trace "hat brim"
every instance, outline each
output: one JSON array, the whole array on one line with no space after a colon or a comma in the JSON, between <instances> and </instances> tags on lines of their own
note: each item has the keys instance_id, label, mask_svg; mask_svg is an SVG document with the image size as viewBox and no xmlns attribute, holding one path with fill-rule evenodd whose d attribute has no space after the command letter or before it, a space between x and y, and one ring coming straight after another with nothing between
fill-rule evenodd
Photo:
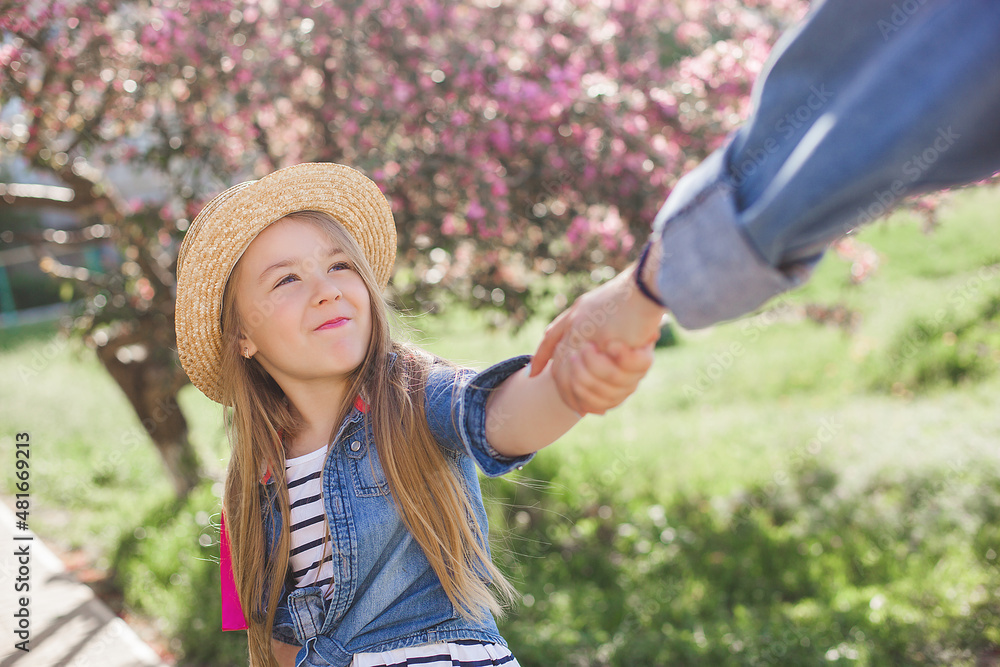
<instances>
[{"instance_id":1,"label":"hat brim","mask_svg":"<svg viewBox=\"0 0 1000 667\"><path fill-rule=\"evenodd\" d=\"M198 215L187 230L178 254L175 323L178 353L183 367L194 385L212 400L221 403L221 316L223 292L233 268L255 237L270 224L292 213L308 210L326 212L341 224L360 246L369 262L380 287L385 288L391 275L396 253L396 231L389 204L377 185L357 170L334 163L304 163L278 170L256 181L250 181L234 186L214 198Z\"/></svg>"}]
</instances>

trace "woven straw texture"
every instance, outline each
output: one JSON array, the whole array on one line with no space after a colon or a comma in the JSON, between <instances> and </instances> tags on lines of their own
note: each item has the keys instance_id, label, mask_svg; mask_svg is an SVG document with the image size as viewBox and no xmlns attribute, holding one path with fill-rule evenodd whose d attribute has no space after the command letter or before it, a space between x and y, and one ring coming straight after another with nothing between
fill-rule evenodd
<instances>
[{"instance_id":1,"label":"woven straw texture","mask_svg":"<svg viewBox=\"0 0 1000 667\"><path fill-rule=\"evenodd\" d=\"M178 352L182 366L195 386L211 399L221 403L220 367L222 294L233 268L254 238L268 225L291 213L307 210L327 212L352 235L367 256L380 287L385 288L391 275L396 252L396 233L390 207L384 195L370 179L352 168L332 163L305 163L278 170L259 180L242 183L223 192L206 205L188 228L178 254L176 311L175 316Z\"/></svg>"}]
</instances>

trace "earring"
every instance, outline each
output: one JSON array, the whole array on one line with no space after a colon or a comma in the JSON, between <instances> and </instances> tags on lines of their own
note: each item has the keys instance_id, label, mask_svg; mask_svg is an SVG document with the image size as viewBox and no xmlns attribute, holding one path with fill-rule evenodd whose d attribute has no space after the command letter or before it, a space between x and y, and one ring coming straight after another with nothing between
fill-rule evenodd
<instances>
[{"instance_id":1,"label":"earring","mask_svg":"<svg viewBox=\"0 0 1000 667\"><path fill-rule=\"evenodd\" d=\"M251 356L247 347L243 347L243 354L244 358L249 359L250 359Z\"/></svg>"}]
</instances>

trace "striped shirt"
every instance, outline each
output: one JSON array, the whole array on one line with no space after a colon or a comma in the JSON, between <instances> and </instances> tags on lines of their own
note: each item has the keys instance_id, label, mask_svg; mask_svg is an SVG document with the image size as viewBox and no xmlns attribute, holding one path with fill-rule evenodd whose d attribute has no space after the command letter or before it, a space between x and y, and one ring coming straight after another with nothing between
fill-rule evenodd
<instances>
[{"instance_id":1,"label":"striped shirt","mask_svg":"<svg viewBox=\"0 0 1000 667\"><path fill-rule=\"evenodd\" d=\"M327 586L325 596L328 600L333 595L332 576L332 543L328 543L324 552L324 542L327 531L327 523L323 500L322 485L322 469L329 446L295 458L286 459L286 474L289 496L291 520L290 539L290 561L296 587Z\"/></svg>"}]
</instances>

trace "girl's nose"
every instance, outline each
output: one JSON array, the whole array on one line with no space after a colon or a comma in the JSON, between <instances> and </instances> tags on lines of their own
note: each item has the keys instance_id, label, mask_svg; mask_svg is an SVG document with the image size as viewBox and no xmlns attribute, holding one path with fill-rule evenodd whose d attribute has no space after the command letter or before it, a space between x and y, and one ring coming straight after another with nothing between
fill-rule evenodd
<instances>
[{"instance_id":1,"label":"girl's nose","mask_svg":"<svg viewBox=\"0 0 1000 667\"><path fill-rule=\"evenodd\" d=\"M327 273L318 279L315 289L314 300L318 305L330 300L339 300L342 296L342 291L339 286L334 274Z\"/></svg>"}]
</instances>

